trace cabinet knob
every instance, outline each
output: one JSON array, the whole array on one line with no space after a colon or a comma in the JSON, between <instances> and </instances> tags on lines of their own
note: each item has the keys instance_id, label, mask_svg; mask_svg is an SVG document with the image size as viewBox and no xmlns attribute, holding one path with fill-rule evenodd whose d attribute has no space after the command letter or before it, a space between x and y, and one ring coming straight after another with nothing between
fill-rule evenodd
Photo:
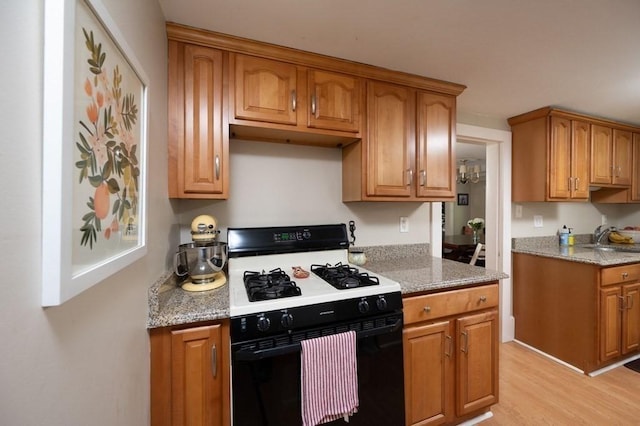
<instances>
[{"instance_id":1,"label":"cabinet knob","mask_svg":"<svg viewBox=\"0 0 640 426\"><path fill-rule=\"evenodd\" d=\"M430 313L431 311L431 307L429 306L425 306L424 309L423 309L425 313Z\"/></svg>"},{"instance_id":2,"label":"cabinet knob","mask_svg":"<svg viewBox=\"0 0 640 426\"><path fill-rule=\"evenodd\" d=\"M629 274L627 272L623 272L622 274L622 278L624 279L627 279Z\"/></svg>"},{"instance_id":3,"label":"cabinet knob","mask_svg":"<svg viewBox=\"0 0 640 426\"><path fill-rule=\"evenodd\" d=\"M480 302L486 302L487 300L486 296L480 296Z\"/></svg>"}]
</instances>

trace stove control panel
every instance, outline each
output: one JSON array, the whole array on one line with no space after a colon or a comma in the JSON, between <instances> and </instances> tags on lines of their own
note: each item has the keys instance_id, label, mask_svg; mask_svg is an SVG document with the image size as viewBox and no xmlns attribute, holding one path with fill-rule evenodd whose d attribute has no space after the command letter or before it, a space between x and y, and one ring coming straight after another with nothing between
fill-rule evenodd
<instances>
[{"instance_id":1,"label":"stove control panel","mask_svg":"<svg viewBox=\"0 0 640 426\"><path fill-rule=\"evenodd\" d=\"M301 329L326 326L330 327L332 323L336 323L348 321L359 321L371 316L402 311L402 300L400 292L389 293L357 298L347 299L324 303L245 315L231 318L231 342L243 341L296 332Z\"/></svg>"}]
</instances>

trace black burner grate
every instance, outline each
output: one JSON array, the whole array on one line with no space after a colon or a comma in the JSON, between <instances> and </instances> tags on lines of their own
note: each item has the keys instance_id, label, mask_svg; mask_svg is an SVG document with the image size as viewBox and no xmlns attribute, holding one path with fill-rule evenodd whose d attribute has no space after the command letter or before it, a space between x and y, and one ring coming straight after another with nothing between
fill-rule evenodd
<instances>
[{"instance_id":1,"label":"black burner grate","mask_svg":"<svg viewBox=\"0 0 640 426\"><path fill-rule=\"evenodd\" d=\"M330 284L334 287L341 290L345 289L361 287L375 285L379 285L379 278L372 276L365 272L361 272L357 269L346 264L339 263L335 265L325 264L327 265L311 265L311 271Z\"/></svg>"},{"instance_id":2,"label":"black burner grate","mask_svg":"<svg viewBox=\"0 0 640 426\"><path fill-rule=\"evenodd\" d=\"M270 300L279 298L301 296L301 291L294 281L291 280L288 274L287 274L279 268L267 272L263 271L262 272L244 271L244 282L249 301L253 302L255 301Z\"/></svg>"}]
</instances>

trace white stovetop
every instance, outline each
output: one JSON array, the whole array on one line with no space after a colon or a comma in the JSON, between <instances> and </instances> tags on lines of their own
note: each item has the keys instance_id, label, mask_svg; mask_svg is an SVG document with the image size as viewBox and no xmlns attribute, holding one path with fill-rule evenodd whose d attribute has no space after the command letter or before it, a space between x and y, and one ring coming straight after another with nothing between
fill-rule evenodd
<instances>
[{"instance_id":1,"label":"white stovetop","mask_svg":"<svg viewBox=\"0 0 640 426\"><path fill-rule=\"evenodd\" d=\"M230 313L231 317L314 304L350 298L355 298L399 291L401 286L396 282L375 274L359 266L351 265L361 272L367 272L371 275L379 277L380 285L369 286L340 290L335 288L311 272L311 265L334 265L339 262L348 265L348 250L330 250L310 252L243 257L228 259L230 306ZM243 280L244 271L267 272L281 267L301 289L302 295L272 300L249 302ZM309 277L302 279L293 277L293 269L296 265L311 273Z\"/></svg>"}]
</instances>

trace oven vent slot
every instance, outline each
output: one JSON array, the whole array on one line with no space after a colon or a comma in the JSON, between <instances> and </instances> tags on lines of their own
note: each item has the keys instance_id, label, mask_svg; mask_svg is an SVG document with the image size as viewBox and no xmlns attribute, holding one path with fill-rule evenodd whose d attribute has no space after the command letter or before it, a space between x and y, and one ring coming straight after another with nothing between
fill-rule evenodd
<instances>
[{"instance_id":1,"label":"oven vent slot","mask_svg":"<svg viewBox=\"0 0 640 426\"><path fill-rule=\"evenodd\" d=\"M261 340L258 342L258 346L260 350L272 348L274 345L274 343L272 339L263 339L265 340Z\"/></svg>"},{"instance_id":2,"label":"oven vent slot","mask_svg":"<svg viewBox=\"0 0 640 426\"><path fill-rule=\"evenodd\" d=\"M324 328L326 329L322 329L321 334L323 336L327 336L335 334L335 329L331 328Z\"/></svg>"},{"instance_id":3,"label":"oven vent slot","mask_svg":"<svg viewBox=\"0 0 640 426\"><path fill-rule=\"evenodd\" d=\"M362 327L361 328L361 323L351 323L353 324L349 324L349 330L352 331L361 331Z\"/></svg>"},{"instance_id":4,"label":"oven vent slot","mask_svg":"<svg viewBox=\"0 0 640 426\"><path fill-rule=\"evenodd\" d=\"M373 321L369 320L363 322L363 329L366 330L370 330L374 328L375 326Z\"/></svg>"},{"instance_id":5,"label":"oven vent slot","mask_svg":"<svg viewBox=\"0 0 640 426\"><path fill-rule=\"evenodd\" d=\"M349 327L346 325L342 325L337 327L336 328L336 332L337 334L342 333L348 332L349 331Z\"/></svg>"},{"instance_id":6,"label":"oven vent slot","mask_svg":"<svg viewBox=\"0 0 640 426\"><path fill-rule=\"evenodd\" d=\"M275 340L275 345L276 347L281 346L285 346L291 343L290 342L289 336L283 336L281 337L277 337Z\"/></svg>"}]
</instances>

